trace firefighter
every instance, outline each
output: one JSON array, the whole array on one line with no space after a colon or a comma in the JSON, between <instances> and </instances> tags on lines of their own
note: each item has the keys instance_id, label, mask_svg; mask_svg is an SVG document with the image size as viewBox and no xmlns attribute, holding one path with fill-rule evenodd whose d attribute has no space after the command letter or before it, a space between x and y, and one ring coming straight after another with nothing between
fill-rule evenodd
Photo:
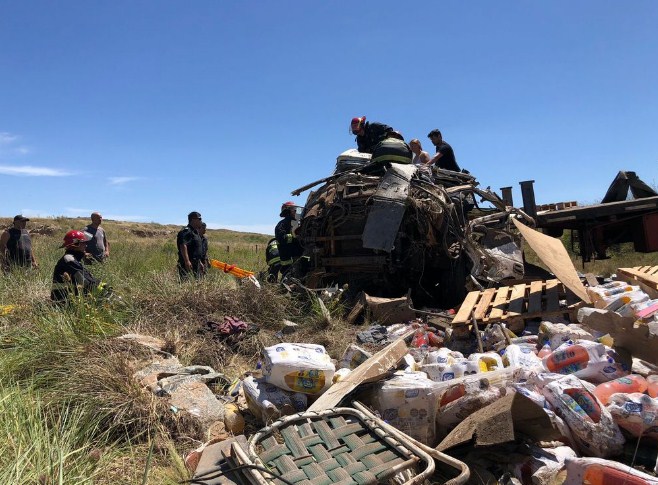
<instances>
[{"instance_id":1,"label":"firefighter","mask_svg":"<svg viewBox=\"0 0 658 485\"><path fill-rule=\"evenodd\" d=\"M282 277L287 274L295 260L299 258L303 253L303 249L297 238L294 236L293 231L292 223L295 219L296 210L297 208L294 202L289 201L282 204L280 215L283 219L275 226L275 237L279 253L280 261L280 270Z\"/></svg>"},{"instance_id":2,"label":"firefighter","mask_svg":"<svg viewBox=\"0 0 658 485\"><path fill-rule=\"evenodd\" d=\"M65 253L56 264L53 276L53 283L51 293L51 300L58 304L64 304L68 303L72 295L78 296L91 294L95 289L102 289L102 283L93 276L85 267L82 261L85 255L86 245L91 236L81 231L71 230L64 237L64 241L60 248L65 248Z\"/></svg>"},{"instance_id":3,"label":"firefighter","mask_svg":"<svg viewBox=\"0 0 658 485\"><path fill-rule=\"evenodd\" d=\"M385 124L376 122L366 122L366 116L353 118L350 125L350 130L352 134L356 135L356 139L358 150L359 152L372 154L376 146L382 141L391 135L393 128Z\"/></svg>"},{"instance_id":4,"label":"firefighter","mask_svg":"<svg viewBox=\"0 0 658 485\"><path fill-rule=\"evenodd\" d=\"M268 243L266 247L266 262L268 266L268 272L267 281L271 283L276 283L278 280L278 276L281 269L280 258L277 241L276 238L272 238Z\"/></svg>"}]
</instances>

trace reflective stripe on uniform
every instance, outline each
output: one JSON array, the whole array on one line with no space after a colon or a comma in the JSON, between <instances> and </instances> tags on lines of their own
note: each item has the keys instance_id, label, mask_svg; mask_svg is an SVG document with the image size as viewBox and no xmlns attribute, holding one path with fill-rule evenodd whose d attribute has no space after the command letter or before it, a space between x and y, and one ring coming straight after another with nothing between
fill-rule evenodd
<instances>
[{"instance_id":1,"label":"reflective stripe on uniform","mask_svg":"<svg viewBox=\"0 0 658 485\"><path fill-rule=\"evenodd\" d=\"M281 266L288 266L293 264L293 258L286 260L281 260Z\"/></svg>"}]
</instances>

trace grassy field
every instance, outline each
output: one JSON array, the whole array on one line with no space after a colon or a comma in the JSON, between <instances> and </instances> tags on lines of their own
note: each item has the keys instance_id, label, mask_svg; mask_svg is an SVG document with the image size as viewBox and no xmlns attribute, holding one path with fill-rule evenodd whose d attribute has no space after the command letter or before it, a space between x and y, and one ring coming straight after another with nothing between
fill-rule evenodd
<instances>
[{"instance_id":1,"label":"grassy field","mask_svg":"<svg viewBox=\"0 0 658 485\"><path fill-rule=\"evenodd\" d=\"M261 347L274 344L284 318L301 324L294 340L324 344L333 356L339 356L356 330L343 325L337 308L331 326L309 302L282 293L277 286L265 286L259 291L249 284L238 284L235 279L215 270L203 281L180 284L177 279L175 237L178 227L109 221L103 222L111 242L111 259L104 265L92 265L92 272L110 284L122 299L103 306L81 301L66 309L53 308L48 300L53 267L64 250L57 249L66 230L83 228L86 219L62 219L32 220L29 224L40 269L0 275L0 305L14 305L14 310L0 317L0 427L6 430L7 440L0 440L0 484L173 484L189 477L181 459L207 438L186 416L172 413L163 400L141 390L130 377L148 356L133 345L112 338L125 333L141 333L165 339L167 350L177 355L183 364L209 365L233 378L254 367ZM211 257L257 272L265 269L264 248L269 236L210 230L208 234ZM227 314L261 326L259 334L229 348L196 332L206 321L220 319ZM608 275L620 266L658 264L656 255L639 255L622 249L609 260L588 264L584 271ZM0 227L9 226L10 219L0 219Z\"/></svg>"}]
</instances>

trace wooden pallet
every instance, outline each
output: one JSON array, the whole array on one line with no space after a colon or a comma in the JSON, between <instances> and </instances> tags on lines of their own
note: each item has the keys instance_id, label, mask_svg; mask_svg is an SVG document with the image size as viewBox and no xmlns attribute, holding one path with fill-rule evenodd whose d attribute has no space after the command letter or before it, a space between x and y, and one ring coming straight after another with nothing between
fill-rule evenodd
<instances>
[{"instance_id":1,"label":"wooden pallet","mask_svg":"<svg viewBox=\"0 0 658 485\"><path fill-rule=\"evenodd\" d=\"M459 310L452 321L452 326L467 325L472 323L472 316L480 324L485 324L505 321L517 328L527 320L540 317L562 316L571 321L575 321L575 316L580 300L563 286L557 279L543 281L535 281L502 287L470 292L466 297Z\"/></svg>"},{"instance_id":2,"label":"wooden pallet","mask_svg":"<svg viewBox=\"0 0 658 485\"><path fill-rule=\"evenodd\" d=\"M560 210L573 207L577 207L578 205L577 201L570 201L566 202L562 202L546 204L539 205L535 206L537 211L551 211Z\"/></svg>"},{"instance_id":3,"label":"wooden pallet","mask_svg":"<svg viewBox=\"0 0 658 485\"><path fill-rule=\"evenodd\" d=\"M640 282L655 290L658 290L658 266L637 266L639 267L627 268L621 268L617 269L617 274L620 278L630 282Z\"/></svg>"}]
</instances>

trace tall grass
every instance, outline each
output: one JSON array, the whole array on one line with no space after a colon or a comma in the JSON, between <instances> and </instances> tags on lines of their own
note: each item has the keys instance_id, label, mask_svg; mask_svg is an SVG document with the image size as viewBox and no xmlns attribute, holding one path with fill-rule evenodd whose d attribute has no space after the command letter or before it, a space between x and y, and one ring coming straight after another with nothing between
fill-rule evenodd
<instances>
[{"instance_id":1,"label":"tall grass","mask_svg":"<svg viewBox=\"0 0 658 485\"><path fill-rule=\"evenodd\" d=\"M104 222L111 244L111 257L107 263L90 265L91 273L111 285L119 298L103 303L80 299L64 309L49 304L52 270L64 251L58 248L64 233L71 228L80 229L87 221L60 219L29 222L43 232L32 237L39 270L16 270L0 277L0 305L13 305L13 311L0 317L0 423L13 438L0 446L0 483L142 483L149 448L155 455L146 475L149 483L174 483L186 477L181 456L206 439L202 429L184 413L172 413L164 400L142 390L131 376L153 357L152 352L138 345L113 338L124 333L143 333L164 339L167 350L175 354L183 364L209 365L233 378L254 367L261 348L279 341L275 336L283 319L293 319L312 335L318 319L306 313L300 301L269 285L259 290L249 283L243 284L223 273L212 269L204 280L179 283L176 269L175 227ZM222 231L209 231L210 256L256 272L266 269L263 254L268 236L244 235ZM260 328L260 332L231 347L198 332L207 320L221 320L225 314L235 316Z\"/></svg>"}]
</instances>

